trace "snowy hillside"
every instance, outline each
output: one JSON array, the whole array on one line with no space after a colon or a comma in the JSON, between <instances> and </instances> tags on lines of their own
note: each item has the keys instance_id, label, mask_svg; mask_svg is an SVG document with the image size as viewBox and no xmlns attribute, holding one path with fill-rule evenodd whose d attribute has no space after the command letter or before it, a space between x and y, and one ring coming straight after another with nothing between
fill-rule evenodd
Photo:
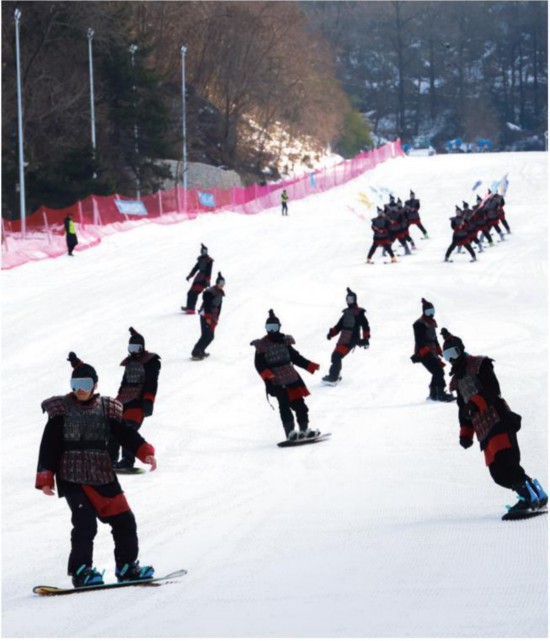
<instances>
[{"instance_id":1,"label":"snowy hillside","mask_svg":"<svg viewBox=\"0 0 550 641\"><path fill-rule=\"evenodd\" d=\"M493 484L477 446L465 451L459 446L456 405L427 403L428 373L409 359L413 349L412 324L420 314L422 296L435 303L437 322L462 338L469 353L491 355L507 402L524 418L519 438L524 468L548 489L547 458L547 210L547 156L544 152L404 158L388 162L343 187L289 205L288 219L275 209L251 216L223 213L172 226L151 225L111 236L93 249L3 272L2 435L3 637L547 637L547 516L515 524L499 520L514 494ZM39 405L48 396L69 392L69 350L96 366L102 394L117 395L131 324L145 336L147 348L163 356L155 414L144 422L142 433L157 449L158 471L120 479L138 520L141 562L153 564L159 575L184 566L190 573L181 581L155 589L137 588L45 599L30 593L35 584L69 585L66 569L71 515L64 501L33 489L38 448L45 420ZM284 437L278 414L267 405L263 385L254 368L250 341L263 335L268 309L273 308L302 354L322 365L313 377L304 371L312 426L333 433L328 442L284 450L274 445ZM473 183L483 180L479 193L508 173L507 213L513 234L472 262L458 254L451 265L441 262L451 236L448 219L462 200L474 201ZM359 197L375 193L369 187L384 188L405 199L412 187L422 202L421 215L431 239L425 240L412 228L418 251L394 264L364 264L371 241L370 212ZM204 241L226 279L226 299L209 360L192 363L189 354L199 335L199 318L179 313L188 285L185 280ZM371 324L371 349L357 350L344 359L341 385L332 389L321 385L334 345L325 336L344 308L347 285L356 292ZM108 526L100 525L94 563L113 578L112 542Z\"/></svg>"}]
</instances>

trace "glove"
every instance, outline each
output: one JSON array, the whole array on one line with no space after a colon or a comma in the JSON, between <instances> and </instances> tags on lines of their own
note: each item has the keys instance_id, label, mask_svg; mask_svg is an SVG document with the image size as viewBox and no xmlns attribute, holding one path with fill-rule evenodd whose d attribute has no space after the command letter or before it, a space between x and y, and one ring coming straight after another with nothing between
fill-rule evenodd
<instances>
[{"instance_id":1,"label":"glove","mask_svg":"<svg viewBox=\"0 0 550 641\"><path fill-rule=\"evenodd\" d=\"M410 360L414 363L416 363L421 362L421 358L415 354L413 354L410 358Z\"/></svg>"},{"instance_id":2,"label":"glove","mask_svg":"<svg viewBox=\"0 0 550 641\"><path fill-rule=\"evenodd\" d=\"M463 436L461 436L459 440L461 446L465 449L467 449L473 445L473 440L470 438Z\"/></svg>"},{"instance_id":3,"label":"glove","mask_svg":"<svg viewBox=\"0 0 550 641\"><path fill-rule=\"evenodd\" d=\"M332 336L330 330L327 334L326 338L328 339L326 340L331 340Z\"/></svg>"},{"instance_id":4,"label":"glove","mask_svg":"<svg viewBox=\"0 0 550 641\"><path fill-rule=\"evenodd\" d=\"M316 371L320 369L320 365L316 363L311 362L307 368L308 371L312 374Z\"/></svg>"},{"instance_id":5,"label":"glove","mask_svg":"<svg viewBox=\"0 0 550 641\"><path fill-rule=\"evenodd\" d=\"M477 405L471 401L466 404L466 405L464 409L464 416L468 419L470 420L478 413L479 409Z\"/></svg>"},{"instance_id":6,"label":"glove","mask_svg":"<svg viewBox=\"0 0 550 641\"><path fill-rule=\"evenodd\" d=\"M358 346L364 348L364 349L368 349L370 345L369 343L369 339L368 338L358 339Z\"/></svg>"},{"instance_id":7,"label":"glove","mask_svg":"<svg viewBox=\"0 0 550 641\"><path fill-rule=\"evenodd\" d=\"M190 281L189 280L191 277L192 276L187 276L186 279L186 281Z\"/></svg>"},{"instance_id":8,"label":"glove","mask_svg":"<svg viewBox=\"0 0 550 641\"><path fill-rule=\"evenodd\" d=\"M144 417L148 417L152 415L153 413L153 401L149 400L150 399L145 399L143 402L143 407Z\"/></svg>"}]
</instances>

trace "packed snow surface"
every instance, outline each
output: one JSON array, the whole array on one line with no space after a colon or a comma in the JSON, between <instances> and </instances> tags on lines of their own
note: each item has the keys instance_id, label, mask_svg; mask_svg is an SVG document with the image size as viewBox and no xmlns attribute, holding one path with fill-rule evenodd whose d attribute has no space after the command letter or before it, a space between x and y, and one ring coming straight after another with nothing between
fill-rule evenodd
<instances>
[{"instance_id":1,"label":"packed snow surface","mask_svg":"<svg viewBox=\"0 0 550 641\"><path fill-rule=\"evenodd\" d=\"M465 451L458 444L457 405L426 401L429 377L422 365L412 365L413 323L420 315L422 296L434 303L438 325L461 337L470 353L491 356L507 403L524 418L519 438L524 468L547 488L547 153L507 153L404 158L389 161L344 186L290 204L287 218L277 208L249 216L226 212L171 226L151 225L108 237L93 249L3 272L2 445L2 521L3 637L547 637L547 516L515 523L500 520L515 494L493 483L477 446ZM101 394L116 396L131 325L144 335L147 348L163 357L154 415L146 419L140 433L157 448L158 471L120 479L138 521L141 563L154 565L159 576L182 567L190 573L180 581L155 588L133 588L53 598L34 596L34 584L69 585L66 569L71 523L66 502L34 490L37 455L45 419L39 406L46 397L69 392L70 349L98 369ZM296 448L277 448L284 435L278 414L266 402L264 387L253 366L252 340L261 336L271 307L304 356L322 365L314 376L304 372L312 426L333 435L328 441ZM507 173L506 213L513 232L470 264L468 254L454 254L454 263L441 262L452 235L448 222L457 204L476 201L472 186L481 179L480 195ZM394 264L385 264L378 249L373 266L365 264L376 194L391 192L405 200L411 187L422 201L421 215L430 237L424 241L416 227L411 228L418 250ZM189 285L185 280L204 242L226 280L226 298L209 359L192 363L189 354L199 335L199 319L179 312ZM342 383L333 389L322 385L335 343L325 337L345 306L346 286L356 292L371 324L371 349L357 349L343 360ZM111 579L115 576L110 528L100 523L94 562Z\"/></svg>"}]
</instances>

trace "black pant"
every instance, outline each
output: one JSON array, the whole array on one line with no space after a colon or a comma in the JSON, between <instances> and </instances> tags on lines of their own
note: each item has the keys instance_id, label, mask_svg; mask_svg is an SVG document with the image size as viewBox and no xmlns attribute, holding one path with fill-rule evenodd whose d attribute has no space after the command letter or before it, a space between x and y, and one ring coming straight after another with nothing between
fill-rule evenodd
<instances>
[{"instance_id":1,"label":"black pant","mask_svg":"<svg viewBox=\"0 0 550 641\"><path fill-rule=\"evenodd\" d=\"M454 239L447 250L445 257L446 261L450 256L452 252L455 248L459 246L459 245ZM469 243L466 243L463 245L475 261L476 258L475 253Z\"/></svg>"},{"instance_id":2,"label":"black pant","mask_svg":"<svg viewBox=\"0 0 550 641\"><path fill-rule=\"evenodd\" d=\"M205 350L208 346L214 339L214 332L210 326L206 322L203 316L200 317L201 331L201 335L198 341L194 347L192 351L192 356L199 356L203 355Z\"/></svg>"},{"instance_id":3,"label":"black pant","mask_svg":"<svg viewBox=\"0 0 550 641\"><path fill-rule=\"evenodd\" d=\"M186 309L193 310L195 310L196 304L200 291L195 291L192 286L192 288L188 291L187 296L187 300Z\"/></svg>"},{"instance_id":4,"label":"black pant","mask_svg":"<svg viewBox=\"0 0 550 641\"><path fill-rule=\"evenodd\" d=\"M282 215L288 215L288 208L287 203L282 203Z\"/></svg>"},{"instance_id":5,"label":"black pant","mask_svg":"<svg viewBox=\"0 0 550 641\"><path fill-rule=\"evenodd\" d=\"M66 242L68 250L68 254L71 255L74 249L78 243L76 234L67 234L66 237Z\"/></svg>"},{"instance_id":6,"label":"black pant","mask_svg":"<svg viewBox=\"0 0 550 641\"><path fill-rule=\"evenodd\" d=\"M294 428L295 422L293 412L296 414L296 419L301 430L306 430L309 422L308 415L308 408L303 398L290 400L286 388L279 386L274 386L272 391L278 402L280 415L287 437Z\"/></svg>"},{"instance_id":7,"label":"black pant","mask_svg":"<svg viewBox=\"0 0 550 641\"><path fill-rule=\"evenodd\" d=\"M111 460L114 463L118 461L120 449L122 449L122 453L121 460L130 467L133 467L135 463L135 453L125 448L121 448L117 440L113 437L111 437L108 442L108 449ZM142 424L134 421L125 420L124 423L127 428L138 432Z\"/></svg>"},{"instance_id":8,"label":"black pant","mask_svg":"<svg viewBox=\"0 0 550 641\"><path fill-rule=\"evenodd\" d=\"M82 565L93 566L93 549L94 539L97 533L97 519L110 525L115 546L114 553L116 566L120 567L126 563L130 564L137 560L139 554L136 521L132 511L124 512L115 516L105 517L99 517L89 500L80 486L76 484L65 484L64 495L72 513L71 550L68 562L68 573L73 575Z\"/></svg>"},{"instance_id":9,"label":"black pant","mask_svg":"<svg viewBox=\"0 0 550 641\"><path fill-rule=\"evenodd\" d=\"M508 449L502 450L496 454L493 462L489 467L489 471L495 483L503 487L510 489L514 489L522 485L526 480L530 480L520 463L520 452L515 432L507 432L513 447Z\"/></svg>"},{"instance_id":10,"label":"black pant","mask_svg":"<svg viewBox=\"0 0 550 641\"><path fill-rule=\"evenodd\" d=\"M393 259L394 255L393 250L392 251L391 245L387 244L388 245L376 242L378 241L374 241L369 251L367 258L371 259L375 252L378 246L379 247L383 247L383 248Z\"/></svg>"},{"instance_id":11,"label":"black pant","mask_svg":"<svg viewBox=\"0 0 550 641\"><path fill-rule=\"evenodd\" d=\"M439 359L430 353L426 356L421 358L421 362L426 369L432 374L430 385L430 395L435 394L439 391L443 391L445 388L445 382L443 370Z\"/></svg>"}]
</instances>

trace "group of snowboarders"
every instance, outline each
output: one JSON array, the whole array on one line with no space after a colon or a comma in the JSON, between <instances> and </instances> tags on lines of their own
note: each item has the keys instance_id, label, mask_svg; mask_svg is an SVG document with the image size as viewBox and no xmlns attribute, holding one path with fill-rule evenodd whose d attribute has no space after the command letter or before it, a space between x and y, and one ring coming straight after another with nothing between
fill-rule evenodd
<instances>
[{"instance_id":1,"label":"group of snowboarders","mask_svg":"<svg viewBox=\"0 0 550 641\"><path fill-rule=\"evenodd\" d=\"M511 231L504 209L505 201L501 193L488 191L487 195L483 198L477 194L475 205L471 208L467 202L463 200L462 207L456 206L454 214L450 219L450 225L453 232L451 243L446 251L444 261L452 262L450 255L456 250L461 254L464 248L471 256L471 262L475 262L477 258L472 244L476 245L478 251L483 252L485 243L494 247L492 232L496 233L501 241L506 240L501 225L509 235ZM393 247L395 240L403 247L403 255L410 255L416 246L410 232L411 226L416 225L422 233L424 239L430 238L420 218L420 202L414 191L410 190L409 198L405 202L391 194L387 203L376 208L376 216L370 220L373 234L373 241L367 255L367 263L372 264L374 255L379 246L390 258L390 262L395 263L397 259Z\"/></svg>"},{"instance_id":2,"label":"group of snowboarders","mask_svg":"<svg viewBox=\"0 0 550 641\"><path fill-rule=\"evenodd\" d=\"M41 407L48 417L41 441L35 487L51 497L57 484L58 495L66 499L72 515L71 549L68 562L68 572L76 588L103 586L103 575L93 566L93 544L97 531L97 519L110 525L114 542L115 574L120 583L148 579L154 576L153 566L140 566L136 520L118 481L117 474L133 471L136 457L156 470L155 449L138 433L144 418L152 416L161 366L159 355L146 350L144 337L131 326L128 353L121 363L125 371L116 398L101 396L96 392L98 377L95 369L70 351L68 359L72 365L71 393L45 399ZM522 418L512 411L502 397L491 358L468 354L461 339L442 328L443 346L438 341L434 304L422 297L422 314L413 324L415 346L412 361L423 365L430 374L429 400L444 402L456 401L459 409L459 445L470 448L476 436L494 482L517 493L519 501L502 517L506 520L528 518L546 510L548 498L539 482L526 474L521 464L517 436ZM310 442L322 437L319 430L311 427L305 398L310 394L296 367L314 374L321 366L301 355L292 336L281 332L282 323L271 308L265 324L265 335L251 342L254 351L254 365L265 386L266 394L276 399L287 442ZM212 341L220 316L224 294L225 279L219 271L214 285L210 286L213 261L203 243L200 254L186 280L194 277L183 312L194 314L199 293L203 298L200 310L201 335L192 352L192 360L202 360L209 355L205 350ZM346 304L336 324L328 330L327 340L338 336L329 371L322 379L326 385L335 385L341 380L342 359L357 347L369 349L370 331L365 309L359 306L357 294L348 287L346 291ZM410 224L415 224L428 237L418 215L420 204L412 190L405 206L393 199L376 218L384 219L376 227L372 253L379 246L385 247L393 260L391 245L397 239L408 250ZM500 235L499 221L510 234L502 209L504 202L501 196L496 208L492 197L481 201L473 212L486 213L487 229L480 225L475 233L489 234L492 228ZM445 390L444 360L451 365L450 393Z\"/></svg>"},{"instance_id":3,"label":"group of snowboarders","mask_svg":"<svg viewBox=\"0 0 550 641\"><path fill-rule=\"evenodd\" d=\"M484 251L484 244L487 243L490 247L494 246L494 240L491 232L496 232L502 242L506 238L499 224L501 224L509 235L511 231L504 211L505 199L499 192L494 193L489 190L485 198L476 195L476 203L472 209L467 202L463 200L462 207L455 206L455 213L450 219L450 226L453 231L452 240L445 254L444 262L452 262L450 257L455 248L460 253L464 247L471 257L471 262L475 262L477 258L473 247L474 243L480 253Z\"/></svg>"}]
</instances>

